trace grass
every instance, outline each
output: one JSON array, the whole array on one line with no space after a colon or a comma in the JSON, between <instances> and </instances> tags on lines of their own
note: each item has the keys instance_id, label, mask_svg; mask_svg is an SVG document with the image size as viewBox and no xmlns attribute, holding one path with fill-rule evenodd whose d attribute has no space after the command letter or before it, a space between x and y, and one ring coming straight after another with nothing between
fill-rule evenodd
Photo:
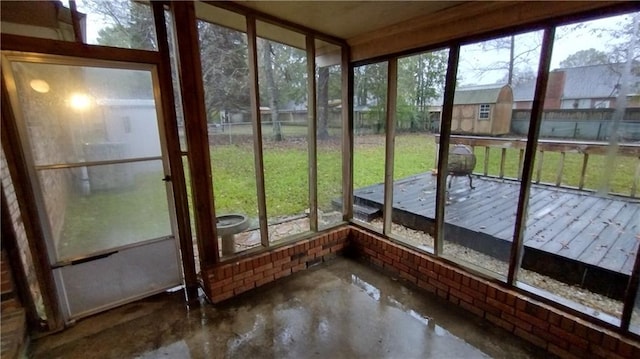
<instances>
[{"instance_id":1,"label":"grass","mask_svg":"<svg viewBox=\"0 0 640 359\"><path fill-rule=\"evenodd\" d=\"M68 199L65 215L65 221L57 248L58 252L58 258L73 258L79 255L95 252L116 246L121 246L143 240L161 237L171 234L168 209L162 171L152 173L148 173L137 175L130 186L117 190L94 191L91 195L86 196L78 195L71 195Z\"/></svg>"},{"instance_id":2,"label":"grass","mask_svg":"<svg viewBox=\"0 0 640 359\"><path fill-rule=\"evenodd\" d=\"M121 191L96 192L87 197L75 196L69 199L62 236L67 243L74 243L69 248L61 247L61 255L72 255L79 250L83 251L103 243L124 243L142 237L146 239L168 234L167 208L161 173L138 175L135 179L135 186ZM263 155L268 218L304 213L309 206L307 143L299 138L285 143L273 143L265 136ZM245 142L229 145L212 145L211 157L216 213L238 212L257 217L257 192L252 144ZM432 170L435 166L436 145L432 136L424 134L397 134L395 141L394 178L398 179ZM338 141L318 142L318 205L324 212L332 209L331 201L342 196L342 166L341 149ZM358 188L384 182L384 135L355 136L354 151L354 187ZM629 194L637 159L619 156L615 161L611 181L611 191ZM582 165L582 155L566 154L562 184L572 186L578 186ZM606 159L602 156L592 156L589 161L585 187L595 189L599 188L605 169ZM541 181L555 183L560 153L545 153ZM507 150L504 172L507 177L517 177L518 165L518 150ZM501 157L500 150L495 149L490 152L488 171L490 175L498 175ZM476 148L477 163L475 173L484 172L484 148Z\"/></svg>"}]
</instances>

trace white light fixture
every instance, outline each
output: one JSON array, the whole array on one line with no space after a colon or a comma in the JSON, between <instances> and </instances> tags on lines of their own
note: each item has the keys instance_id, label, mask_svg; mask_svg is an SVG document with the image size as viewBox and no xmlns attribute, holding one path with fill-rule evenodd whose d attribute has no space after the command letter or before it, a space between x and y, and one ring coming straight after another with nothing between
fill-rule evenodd
<instances>
[{"instance_id":1,"label":"white light fixture","mask_svg":"<svg viewBox=\"0 0 640 359\"><path fill-rule=\"evenodd\" d=\"M49 85L46 81L38 79L35 79L30 81L30 87L35 91L39 93L48 93L50 89Z\"/></svg>"}]
</instances>

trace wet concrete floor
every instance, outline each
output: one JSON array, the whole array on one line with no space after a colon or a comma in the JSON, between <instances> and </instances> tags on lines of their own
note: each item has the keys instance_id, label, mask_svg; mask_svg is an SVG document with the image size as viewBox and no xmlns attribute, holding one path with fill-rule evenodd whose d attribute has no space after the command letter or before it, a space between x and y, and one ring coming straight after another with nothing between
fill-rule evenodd
<instances>
[{"instance_id":1,"label":"wet concrete floor","mask_svg":"<svg viewBox=\"0 0 640 359\"><path fill-rule=\"evenodd\" d=\"M406 287L392 278L356 261L339 257L333 260L251 292L217 306L205 304L186 309L182 302L182 293L163 294L134 303L82 320L63 332L38 339L31 344L30 353L33 358L279 358L523 358L549 357L546 353L500 329L490 325L438 298Z\"/></svg>"}]
</instances>

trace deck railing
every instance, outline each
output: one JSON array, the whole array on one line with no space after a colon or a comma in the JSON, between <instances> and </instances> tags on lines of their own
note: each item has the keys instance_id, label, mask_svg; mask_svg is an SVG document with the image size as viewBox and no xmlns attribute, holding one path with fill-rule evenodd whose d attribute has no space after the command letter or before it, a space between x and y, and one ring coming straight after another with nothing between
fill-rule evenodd
<instances>
[{"instance_id":1,"label":"deck railing","mask_svg":"<svg viewBox=\"0 0 640 359\"><path fill-rule=\"evenodd\" d=\"M610 156L610 144L606 142L595 142L552 140L539 140L538 144L533 178L533 182L562 187L583 190L596 190L596 188L586 188L586 180L590 156ZM450 144L463 144L471 147L478 158L482 154L483 160L477 164L474 174L490 177L513 179L521 179L526 141L522 138L505 138L452 135ZM612 194L621 195L637 198L640 179L640 144L625 144L617 144L616 156L626 158L622 167L631 166L631 183L625 177L623 188L609 192ZM565 161L567 154L576 154L581 156L580 174L576 183L563 183L563 178L565 171ZM543 177L550 178L543 173L543 165L545 158L545 153L559 153L555 170L554 181L544 181ZM518 161L517 178L505 176L505 169L507 161L507 150L518 150ZM491 155L491 150L500 152L500 159L497 173L491 173L490 169ZM604 157L598 160L600 164L610 160ZM436 144L439 144L439 135L435 135ZM590 176L609 175L602 173L594 174ZM604 171L601 165L596 170ZM478 149L484 147L484 152Z\"/></svg>"}]
</instances>

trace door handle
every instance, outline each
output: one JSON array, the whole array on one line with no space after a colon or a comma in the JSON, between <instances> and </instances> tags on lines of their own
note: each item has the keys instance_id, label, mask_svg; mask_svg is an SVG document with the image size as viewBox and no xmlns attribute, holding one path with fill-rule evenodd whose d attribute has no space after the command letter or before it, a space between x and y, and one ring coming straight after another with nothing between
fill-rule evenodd
<instances>
[{"instance_id":1,"label":"door handle","mask_svg":"<svg viewBox=\"0 0 640 359\"><path fill-rule=\"evenodd\" d=\"M165 177L161 180L165 182L170 182L171 180L171 176L169 175L165 175Z\"/></svg>"}]
</instances>

